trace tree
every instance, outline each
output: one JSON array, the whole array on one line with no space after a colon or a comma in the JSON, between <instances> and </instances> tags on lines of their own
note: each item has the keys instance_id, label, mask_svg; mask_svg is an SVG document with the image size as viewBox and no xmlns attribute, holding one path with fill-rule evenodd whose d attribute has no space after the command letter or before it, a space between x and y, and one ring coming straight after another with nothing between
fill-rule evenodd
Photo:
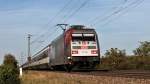
<instances>
[{"instance_id":1,"label":"tree","mask_svg":"<svg viewBox=\"0 0 150 84\"><path fill-rule=\"evenodd\" d=\"M4 57L3 65L4 64L5 65L9 65L14 67L17 68L17 60L14 58L16 57L10 54L6 54Z\"/></svg>"},{"instance_id":2,"label":"tree","mask_svg":"<svg viewBox=\"0 0 150 84\"><path fill-rule=\"evenodd\" d=\"M135 53L136 59L136 63L135 61L136 67L136 69L150 69L150 42L146 41L142 42L140 42L140 46L133 51L134 55Z\"/></svg>"},{"instance_id":3,"label":"tree","mask_svg":"<svg viewBox=\"0 0 150 84\"><path fill-rule=\"evenodd\" d=\"M8 54L4 56L4 60L2 66L0 66L0 84L19 84L20 83L19 74L19 69L17 65L17 62L14 56L10 54Z\"/></svg>"},{"instance_id":4,"label":"tree","mask_svg":"<svg viewBox=\"0 0 150 84\"><path fill-rule=\"evenodd\" d=\"M142 42L140 42L140 46L133 51L133 53L137 56L150 56L150 42L146 41Z\"/></svg>"},{"instance_id":5,"label":"tree","mask_svg":"<svg viewBox=\"0 0 150 84\"><path fill-rule=\"evenodd\" d=\"M9 65L5 65L4 67L4 65L0 67L0 84L20 84L19 74L17 72L16 68L14 68L14 67Z\"/></svg>"},{"instance_id":6,"label":"tree","mask_svg":"<svg viewBox=\"0 0 150 84\"><path fill-rule=\"evenodd\" d=\"M105 56L105 58L103 58L102 63L103 64L106 66L109 66L109 68L114 69L122 69L126 68L126 54L125 50L120 50L117 48L111 48L111 49L106 51Z\"/></svg>"}]
</instances>

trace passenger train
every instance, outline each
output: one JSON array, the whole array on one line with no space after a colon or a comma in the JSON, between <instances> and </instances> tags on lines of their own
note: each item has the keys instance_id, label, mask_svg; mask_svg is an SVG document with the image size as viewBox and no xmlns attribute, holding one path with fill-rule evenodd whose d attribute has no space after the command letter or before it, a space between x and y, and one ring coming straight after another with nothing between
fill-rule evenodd
<instances>
[{"instance_id":1,"label":"passenger train","mask_svg":"<svg viewBox=\"0 0 150 84\"><path fill-rule=\"evenodd\" d=\"M62 69L69 71L76 69L94 69L100 62L100 50L98 36L95 30L91 28L86 28L85 26L81 25L72 25L62 34L54 40L47 46L43 49L33 56L32 56L31 60L23 64L22 67L24 69Z\"/></svg>"}]
</instances>

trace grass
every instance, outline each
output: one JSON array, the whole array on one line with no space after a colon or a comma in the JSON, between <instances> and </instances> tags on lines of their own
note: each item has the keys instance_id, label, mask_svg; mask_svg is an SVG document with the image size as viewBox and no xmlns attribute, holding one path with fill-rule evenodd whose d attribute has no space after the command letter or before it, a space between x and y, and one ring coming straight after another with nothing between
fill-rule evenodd
<instances>
[{"instance_id":1,"label":"grass","mask_svg":"<svg viewBox=\"0 0 150 84\"><path fill-rule=\"evenodd\" d=\"M100 76L84 75L74 74L66 73L50 72L34 71L27 71L29 72L24 72L24 74L21 79L21 83L24 84L150 84L150 79L142 79L128 78L114 77Z\"/></svg>"},{"instance_id":2,"label":"grass","mask_svg":"<svg viewBox=\"0 0 150 84\"><path fill-rule=\"evenodd\" d=\"M60 73L48 72L40 72L34 71L36 72L31 71L24 73L24 74L21 80L22 80L22 84L86 84L89 82L83 81L81 81L83 80L79 78L75 78L71 76ZM92 82L88 83L91 84L92 84Z\"/></svg>"}]
</instances>

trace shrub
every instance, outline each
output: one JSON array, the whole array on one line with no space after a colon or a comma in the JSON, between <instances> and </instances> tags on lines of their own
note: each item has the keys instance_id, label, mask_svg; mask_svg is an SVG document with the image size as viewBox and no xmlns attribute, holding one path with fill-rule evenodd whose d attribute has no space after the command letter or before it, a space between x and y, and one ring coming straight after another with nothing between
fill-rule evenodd
<instances>
[{"instance_id":1,"label":"shrub","mask_svg":"<svg viewBox=\"0 0 150 84\"><path fill-rule=\"evenodd\" d=\"M11 66L7 65L2 65L0 68L0 84L20 84L20 81L18 71L17 69Z\"/></svg>"},{"instance_id":2,"label":"shrub","mask_svg":"<svg viewBox=\"0 0 150 84\"><path fill-rule=\"evenodd\" d=\"M19 73L19 69L17 65L17 62L14 56L10 54L6 54L8 55L5 55L4 59L3 64L4 65L0 66L0 84L20 84Z\"/></svg>"}]
</instances>

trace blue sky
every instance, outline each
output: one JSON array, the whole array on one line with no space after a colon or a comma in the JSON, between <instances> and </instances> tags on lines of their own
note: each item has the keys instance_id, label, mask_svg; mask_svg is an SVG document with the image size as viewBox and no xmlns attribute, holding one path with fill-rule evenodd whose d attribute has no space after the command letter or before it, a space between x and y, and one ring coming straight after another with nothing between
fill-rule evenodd
<instances>
[{"instance_id":1,"label":"blue sky","mask_svg":"<svg viewBox=\"0 0 150 84\"><path fill-rule=\"evenodd\" d=\"M106 50L112 47L116 47L122 49L126 49L126 50L128 54L132 54L132 50L134 50L139 45L139 41L150 41L150 23L149 25L150 19L150 10L149 12L150 6L150 1L148 0L144 0L142 3L142 0L139 0L137 7L136 4L131 4L138 0L89 0L86 5L82 8L70 18L69 16L73 13L73 11L77 10L79 6L87 0L53 0L0 0L0 59L1 57L0 62L2 62L4 54L10 53L14 54L19 60L21 52L25 53L23 54L23 58L26 59L27 51L27 34L29 33L33 35L32 40L36 39L38 36L43 35L37 42L33 43L31 47L32 51L32 55L33 54L49 43L60 34L62 33L61 29L54 30L58 27L54 27L57 23L61 23L65 21L66 20L65 24L66 23L71 24L81 24L86 25L86 26L95 28L99 36L100 43L101 49L102 54L104 54ZM68 3L70 4L61 12L58 14L59 10L60 10ZM118 13L113 13L116 12L121 9L122 10ZM45 41L42 43L38 42L40 41ZM53 17L57 15L57 16L58 17L54 18ZM52 17L54 19L51 21ZM67 17L69 17L69 18L68 20ZM110 15L113 14L112 16Z\"/></svg>"}]
</instances>

